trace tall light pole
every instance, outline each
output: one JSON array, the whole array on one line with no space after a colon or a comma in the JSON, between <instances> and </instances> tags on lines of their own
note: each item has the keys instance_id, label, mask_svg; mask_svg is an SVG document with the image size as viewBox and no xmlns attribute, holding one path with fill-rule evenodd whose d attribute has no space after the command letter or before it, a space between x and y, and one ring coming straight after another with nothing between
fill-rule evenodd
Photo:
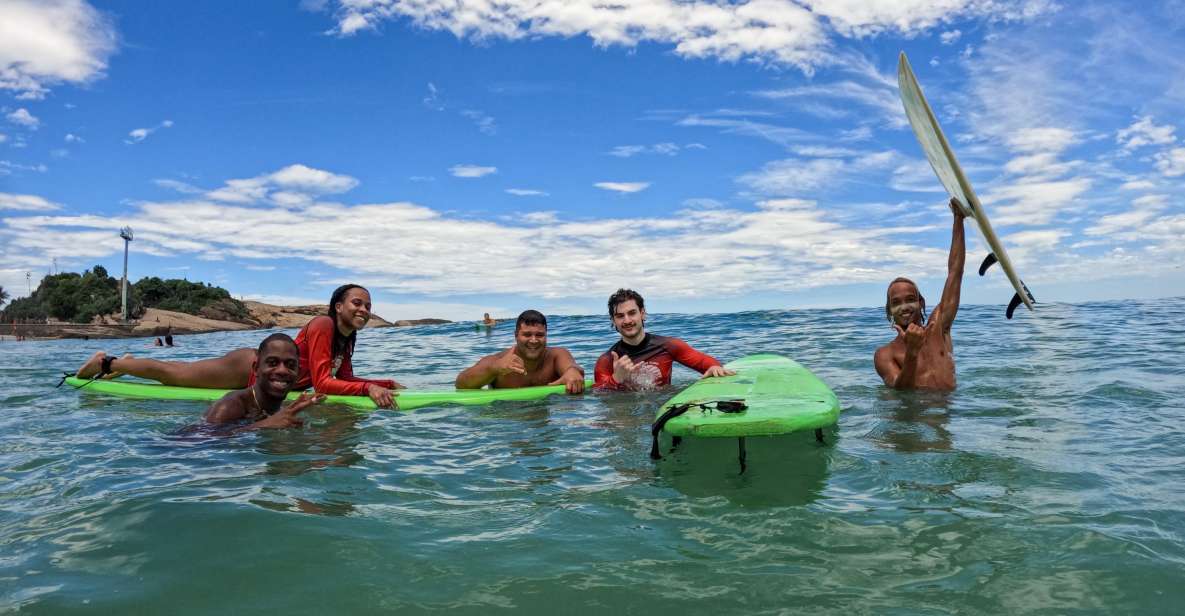
<instances>
[{"instance_id":1,"label":"tall light pole","mask_svg":"<svg viewBox=\"0 0 1185 616\"><path fill-rule=\"evenodd\" d=\"M130 227L126 226L120 229L120 237L124 239L125 245L124 265L121 289L122 298L121 313L121 318L124 323L128 320L128 308L127 304L128 292L128 278L127 274L128 268L128 254L130 242L133 240L133 232Z\"/></svg>"}]
</instances>

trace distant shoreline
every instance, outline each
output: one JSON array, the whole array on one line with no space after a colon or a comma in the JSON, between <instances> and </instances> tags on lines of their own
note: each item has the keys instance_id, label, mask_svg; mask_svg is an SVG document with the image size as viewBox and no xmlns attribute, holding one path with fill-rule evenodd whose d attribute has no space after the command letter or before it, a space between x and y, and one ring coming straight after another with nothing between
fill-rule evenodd
<instances>
[{"instance_id":1,"label":"distant shoreline","mask_svg":"<svg viewBox=\"0 0 1185 616\"><path fill-rule=\"evenodd\" d=\"M168 335L189 335L229 331L262 330L276 328L301 328L315 317L327 314L327 305L281 306L252 301L243 301L251 316L241 320L223 320L171 311L149 308L140 319L124 324L118 323L118 315L108 315L103 321L83 324L65 323L11 324L0 324L0 341L8 342L18 340L14 334L22 334L26 340L67 339L103 339L157 337ZM445 319L387 320L372 314L367 328L400 327L433 324L445 324L453 322Z\"/></svg>"}]
</instances>

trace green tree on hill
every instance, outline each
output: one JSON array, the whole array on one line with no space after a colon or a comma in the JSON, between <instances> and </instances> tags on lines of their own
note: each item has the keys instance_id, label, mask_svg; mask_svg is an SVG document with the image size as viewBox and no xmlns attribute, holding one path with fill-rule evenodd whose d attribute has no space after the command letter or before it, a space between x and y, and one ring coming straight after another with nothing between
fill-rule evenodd
<instances>
[{"instance_id":1,"label":"green tree on hill","mask_svg":"<svg viewBox=\"0 0 1185 616\"><path fill-rule=\"evenodd\" d=\"M9 298L9 294L4 290L2 286L0 286L0 305L3 305L7 300Z\"/></svg>"},{"instance_id":2,"label":"green tree on hill","mask_svg":"<svg viewBox=\"0 0 1185 616\"><path fill-rule=\"evenodd\" d=\"M96 265L92 270L81 273L68 272L45 276L31 297L15 299L0 312L0 320L43 321L50 318L78 323L92 322L96 316L118 313L121 307L120 280L110 276L104 267ZM129 317L138 318L150 307L224 320L247 320L251 317L245 306L220 287L184 280L147 277L129 286L128 299Z\"/></svg>"}]
</instances>

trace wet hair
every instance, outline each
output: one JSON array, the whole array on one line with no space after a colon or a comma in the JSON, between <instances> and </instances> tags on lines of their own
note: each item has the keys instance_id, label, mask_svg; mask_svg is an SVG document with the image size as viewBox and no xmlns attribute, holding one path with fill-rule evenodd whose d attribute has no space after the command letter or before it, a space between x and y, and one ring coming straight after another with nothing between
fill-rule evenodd
<instances>
[{"instance_id":1,"label":"wet hair","mask_svg":"<svg viewBox=\"0 0 1185 616\"><path fill-rule=\"evenodd\" d=\"M635 301L640 310L645 310L644 301L641 295L632 289L620 288L608 298L608 312L610 317L613 318L616 307L620 304L631 300Z\"/></svg>"},{"instance_id":2,"label":"wet hair","mask_svg":"<svg viewBox=\"0 0 1185 616\"><path fill-rule=\"evenodd\" d=\"M299 355L299 349L293 339L285 333L274 333L263 339L263 340L258 347L257 352L261 357L262 355L269 344L273 342L283 342L291 345L296 348Z\"/></svg>"},{"instance_id":3,"label":"wet hair","mask_svg":"<svg viewBox=\"0 0 1185 616\"><path fill-rule=\"evenodd\" d=\"M337 288L332 294L328 308L328 316L332 318L334 323L333 332L333 338L331 346L331 357L335 358L344 355L352 355L353 350L356 340L357 331L352 332L349 336L342 335L337 327L337 317L336 304L342 302L349 291L353 289L361 289L368 292L366 288L356 284L345 284Z\"/></svg>"},{"instance_id":4,"label":"wet hair","mask_svg":"<svg viewBox=\"0 0 1185 616\"><path fill-rule=\"evenodd\" d=\"M545 329L547 326L547 321L545 315L538 311L530 309L522 312L517 318L515 326L516 334L523 325L542 325Z\"/></svg>"},{"instance_id":5,"label":"wet hair","mask_svg":"<svg viewBox=\"0 0 1185 616\"><path fill-rule=\"evenodd\" d=\"M889 295L892 286L897 283L904 282L913 286L918 297L920 305L920 312L919 310L921 324L924 325L926 321L925 300L920 291L917 284L908 278L903 277L899 277L891 281L886 290L886 298L885 311L886 317L891 323L893 320L891 305L891 299Z\"/></svg>"}]
</instances>

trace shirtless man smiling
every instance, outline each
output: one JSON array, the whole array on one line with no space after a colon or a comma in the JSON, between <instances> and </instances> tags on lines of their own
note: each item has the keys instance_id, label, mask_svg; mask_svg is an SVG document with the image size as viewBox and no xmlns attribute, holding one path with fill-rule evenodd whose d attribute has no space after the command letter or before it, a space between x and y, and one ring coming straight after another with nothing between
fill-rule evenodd
<instances>
[{"instance_id":1,"label":"shirtless man smiling","mask_svg":"<svg viewBox=\"0 0 1185 616\"><path fill-rule=\"evenodd\" d=\"M955 364L951 334L951 328L959 306L961 285L965 261L964 215L953 198L950 205L954 218L951 243L948 261L948 274L940 302L926 319L925 300L915 283L906 278L896 278L888 287L885 312L898 335L893 341L877 350L874 356L875 367L885 384L896 389L915 389L952 390L956 387Z\"/></svg>"},{"instance_id":2,"label":"shirtless man smiling","mask_svg":"<svg viewBox=\"0 0 1185 616\"><path fill-rule=\"evenodd\" d=\"M455 386L459 389L477 389L489 385L493 388L513 388L544 385L565 385L566 393L577 394L584 392L584 371L575 361L568 349L547 346L547 324L545 315L535 310L526 310L517 318L515 330L516 345L507 350L484 357L473 366L460 373L456 379Z\"/></svg>"}]
</instances>

